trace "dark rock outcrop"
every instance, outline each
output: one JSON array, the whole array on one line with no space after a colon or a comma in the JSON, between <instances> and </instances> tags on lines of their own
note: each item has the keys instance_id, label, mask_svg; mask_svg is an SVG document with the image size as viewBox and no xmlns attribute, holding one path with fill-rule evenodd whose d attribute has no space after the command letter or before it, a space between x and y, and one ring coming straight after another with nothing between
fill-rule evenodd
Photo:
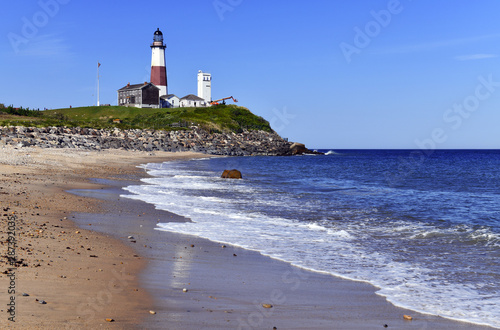
<instances>
[{"instance_id":1,"label":"dark rock outcrop","mask_svg":"<svg viewBox=\"0 0 500 330\"><path fill-rule=\"evenodd\" d=\"M310 154L314 154L323 155L324 153L316 151L312 151L306 148L304 144L300 143L293 143L290 147L290 151L291 155L297 155Z\"/></svg>"}]
</instances>

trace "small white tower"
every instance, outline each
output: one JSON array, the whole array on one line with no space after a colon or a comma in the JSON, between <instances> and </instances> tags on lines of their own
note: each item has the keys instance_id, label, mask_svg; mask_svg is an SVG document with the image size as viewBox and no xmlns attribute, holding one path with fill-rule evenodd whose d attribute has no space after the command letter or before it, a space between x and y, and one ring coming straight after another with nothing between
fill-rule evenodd
<instances>
[{"instance_id":1,"label":"small white tower","mask_svg":"<svg viewBox=\"0 0 500 330\"><path fill-rule=\"evenodd\" d=\"M199 69L198 76L198 97L199 97L205 100L208 104L212 101L211 96L211 74L209 73L205 73L200 70Z\"/></svg>"},{"instance_id":2,"label":"small white tower","mask_svg":"<svg viewBox=\"0 0 500 330\"><path fill-rule=\"evenodd\" d=\"M151 45L152 52L151 69L151 83L157 86L160 90L160 96L168 95L167 78L166 72L165 49L166 47L163 42L163 36L162 32L158 28L154 35L154 41Z\"/></svg>"}]
</instances>

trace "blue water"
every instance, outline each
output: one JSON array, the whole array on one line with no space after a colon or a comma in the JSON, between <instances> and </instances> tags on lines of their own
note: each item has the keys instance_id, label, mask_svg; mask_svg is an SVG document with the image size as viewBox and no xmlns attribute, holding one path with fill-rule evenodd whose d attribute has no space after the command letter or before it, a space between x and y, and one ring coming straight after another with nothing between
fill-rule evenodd
<instances>
[{"instance_id":1,"label":"blue water","mask_svg":"<svg viewBox=\"0 0 500 330\"><path fill-rule=\"evenodd\" d=\"M216 158L145 165L146 170L154 177L143 179L144 185L129 186L127 197L143 200L160 208L191 218L193 223L158 223L158 229L194 235L254 250L304 268L371 283L380 289L378 293L397 305L419 311L467 321L500 327L500 190L500 151L436 151L427 153L405 150L336 150L322 156ZM236 168L243 172L243 180L219 179L222 170Z\"/></svg>"}]
</instances>

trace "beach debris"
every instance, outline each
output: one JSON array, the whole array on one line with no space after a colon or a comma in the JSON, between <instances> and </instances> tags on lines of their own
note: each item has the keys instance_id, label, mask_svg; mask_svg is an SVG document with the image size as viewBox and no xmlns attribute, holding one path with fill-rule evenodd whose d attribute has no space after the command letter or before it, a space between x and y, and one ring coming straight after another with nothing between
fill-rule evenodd
<instances>
[{"instance_id":1,"label":"beach debris","mask_svg":"<svg viewBox=\"0 0 500 330\"><path fill-rule=\"evenodd\" d=\"M25 293L23 293L22 296L29 296L29 294Z\"/></svg>"},{"instance_id":2,"label":"beach debris","mask_svg":"<svg viewBox=\"0 0 500 330\"><path fill-rule=\"evenodd\" d=\"M150 310L149 313L153 315L157 313L156 312L152 310Z\"/></svg>"},{"instance_id":3,"label":"beach debris","mask_svg":"<svg viewBox=\"0 0 500 330\"><path fill-rule=\"evenodd\" d=\"M183 292L188 292L188 289L187 288L183 288Z\"/></svg>"},{"instance_id":4,"label":"beach debris","mask_svg":"<svg viewBox=\"0 0 500 330\"><path fill-rule=\"evenodd\" d=\"M106 322L115 322L115 320L111 318L106 318L106 320L105 318Z\"/></svg>"},{"instance_id":5,"label":"beach debris","mask_svg":"<svg viewBox=\"0 0 500 330\"><path fill-rule=\"evenodd\" d=\"M235 169L231 169L233 170L224 170L221 176L221 178L238 179L242 179L242 175L240 171Z\"/></svg>"},{"instance_id":6,"label":"beach debris","mask_svg":"<svg viewBox=\"0 0 500 330\"><path fill-rule=\"evenodd\" d=\"M274 307L270 304L265 303L261 305L263 306L262 307L266 308L270 308Z\"/></svg>"},{"instance_id":7,"label":"beach debris","mask_svg":"<svg viewBox=\"0 0 500 330\"><path fill-rule=\"evenodd\" d=\"M89 257L97 258L99 256L95 255L90 255Z\"/></svg>"},{"instance_id":8,"label":"beach debris","mask_svg":"<svg viewBox=\"0 0 500 330\"><path fill-rule=\"evenodd\" d=\"M404 320L411 321L413 319L412 316L407 315L403 315Z\"/></svg>"}]
</instances>

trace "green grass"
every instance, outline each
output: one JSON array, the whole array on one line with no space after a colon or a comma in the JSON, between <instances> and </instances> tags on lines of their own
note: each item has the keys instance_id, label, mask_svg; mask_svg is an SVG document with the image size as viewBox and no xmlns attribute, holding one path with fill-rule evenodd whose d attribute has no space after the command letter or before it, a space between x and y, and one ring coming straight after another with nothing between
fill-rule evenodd
<instances>
[{"instance_id":1,"label":"green grass","mask_svg":"<svg viewBox=\"0 0 500 330\"><path fill-rule=\"evenodd\" d=\"M196 125L212 132L240 132L244 129L272 131L268 121L261 117L253 114L246 108L233 105L219 105L205 108L144 109L140 108L116 106L84 107L41 111L37 112L29 111L24 116L17 113L25 114L19 111L14 115L9 114L7 119L0 115L0 125L5 126L11 125L40 127L49 126L85 127L101 129L110 128L130 129L134 128L143 129L159 129L170 130L187 129L179 126L189 126ZM113 123L113 119L121 119L121 124Z\"/></svg>"}]
</instances>

